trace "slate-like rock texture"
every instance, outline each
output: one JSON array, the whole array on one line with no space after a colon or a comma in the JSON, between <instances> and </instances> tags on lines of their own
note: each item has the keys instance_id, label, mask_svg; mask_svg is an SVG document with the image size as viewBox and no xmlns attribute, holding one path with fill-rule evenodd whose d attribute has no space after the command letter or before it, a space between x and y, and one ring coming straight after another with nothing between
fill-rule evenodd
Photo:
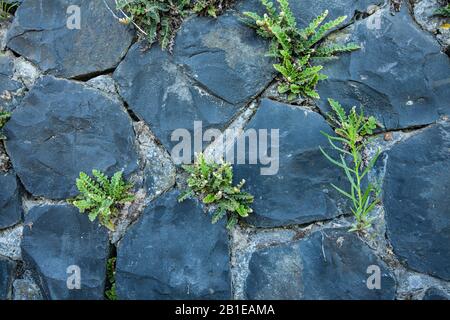
<instances>
[{"instance_id":1,"label":"slate-like rock texture","mask_svg":"<svg viewBox=\"0 0 450 320\"><path fill-rule=\"evenodd\" d=\"M4 174L0 173L0 229L6 228L12 226L16 224L21 220L22 216L22 212L21 201L16 176L14 173L10 173Z\"/></svg>"},{"instance_id":2,"label":"slate-like rock texture","mask_svg":"<svg viewBox=\"0 0 450 320\"><path fill-rule=\"evenodd\" d=\"M333 20L341 16L347 16L345 23L348 23L356 13L366 13L370 7L381 4L385 1L381 0L342 0L338 1L322 0L297 0L295 1L290 1L290 7L296 19L298 28L305 28L314 19L320 14L328 9L329 13L327 20ZM236 10L242 13L246 11L255 12L261 15L266 12L264 7L261 3L261 0L239 0ZM276 1L273 1L276 5Z\"/></svg>"},{"instance_id":3,"label":"slate-like rock texture","mask_svg":"<svg viewBox=\"0 0 450 320\"><path fill-rule=\"evenodd\" d=\"M333 218L340 213L339 205L345 205L345 200L331 187L330 183L343 187L344 180L343 173L326 159L319 150L319 145L332 154L327 139L320 131L333 134L332 130L322 116L309 110L277 102L267 99L263 99L257 112L245 128L246 132L252 130L267 129L267 152L261 151L276 158L276 152L279 153L278 171L271 170L272 175L262 175L262 168L268 169L270 165L261 165L261 156L258 156L258 164L250 164L250 148L247 140L245 151L245 164L235 164L234 169L236 180L246 179L245 190L256 196L253 206L254 212L244 221L259 227L272 227L306 223ZM276 132L271 129L279 130L279 141L278 152L276 145L271 146L272 137ZM265 137L260 134L257 141L261 145ZM274 161L273 169L277 168Z\"/></svg>"},{"instance_id":4,"label":"slate-like rock texture","mask_svg":"<svg viewBox=\"0 0 450 320\"><path fill-rule=\"evenodd\" d=\"M116 271L116 282L118 299L231 299L228 247L228 237L224 223L211 224L210 219L203 211L199 203L191 199L178 204L179 191L172 190L158 198L148 206L136 224L131 227L119 244Z\"/></svg>"},{"instance_id":5,"label":"slate-like rock texture","mask_svg":"<svg viewBox=\"0 0 450 320\"><path fill-rule=\"evenodd\" d=\"M18 94L19 90L23 88L23 86L19 81L13 80L14 70L14 62L12 57L8 55L4 54L0 52L0 110L6 111L10 111L20 102L21 98Z\"/></svg>"},{"instance_id":6,"label":"slate-like rock texture","mask_svg":"<svg viewBox=\"0 0 450 320\"><path fill-rule=\"evenodd\" d=\"M0 257L0 300L5 300L9 298L11 294L12 284L15 274L16 267L16 263L8 259L7 259Z\"/></svg>"},{"instance_id":7,"label":"slate-like rock texture","mask_svg":"<svg viewBox=\"0 0 450 320\"><path fill-rule=\"evenodd\" d=\"M80 214L77 208L67 205L46 205L32 208L26 216L22 245L22 252L25 263L40 274L45 297L49 299L103 299L106 273L106 263L109 253L108 232L96 223L90 222L86 214ZM71 266L78 266L80 271L81 289L68 289L68 283L73 284L72 280L75 275L71 269L67 270Z\"/></svg>"},{"instance_id":8,"label":"slate-like rock texture","mask_svg":"<svg viewBox=\"0 0 450 320\"><path fill-rule=\"evenodd\" d=\"M84 76L101 72L116 67L131 44L134 32L127 26L118 23L102 1L80 0L25 0L19 7L16 13L15 18L7 36L7 47L37 64L42 71L54 75L68 78ZM67 26L73 26L76 13L73 6L78 6L80 15L80 29ZM114 9L115 5L113 0L106 0L110 7Z\"/></svg>"},{"instance_id":9,"label":"slate-like rock texture","mask_svg":"<svg viewBox=\"0 0 450 320\"><path fill-rule=\"evenodd\" d=\"M450 300L450 293L447 293L437 288L431 287L433 288L430 288L426 291L424 297L421 299L424 300Z\"/></svg>"},{"instance_id":10,"label":"slate-like rock texture","mask_svg":"<svg viewBox=\"0 0 450 320\"><path fill-rule=\"evenodd\" d=\"M179 141L171 141L172 132L177 129L184 129L194 133L194 121L201 121L203 129L214 128L221 129L229 122L240 108L209 94L195 84L172 62L169 54L163 51L157 46L153 46L150 50L142 51L142 45L138 43L132 46L124 60L115 71L114 78L118 84L119 92L133 112L147 123L152 131L169 152Z\"/></svg>"},{"instance_id":11,"label":"slate-like rock texture","mask_svg":"<svg viewBox=\"0 0 450 320\"><path fill-rule=\"evenodd\" d=\"M245 285L246 298L251 299L322 300L326 299L337 300L350 300L355 299L362 300L377 299L390 300L395 298L395 281L383 261L376 257L369 248L354 233L350 233L344 229L332 229L316 232L306 238L290 243L258 250L253 254L249 263L249 274ZM368 289L367 280L372 273L367 273L367 268L372 265L380 267L381 289Z\"/></svg>"},{"instance_id":12,"label":"slate-like rock texture","mask_svg":"<svg viewBox=\"0 0 450 320\"><path fill-rule=\"evenodd\" d=\"M47 76L39 80L14 113L4 128L7 137L6 148L17 174L28 191L36 196L43 196L53 199L64 199L77 195L75 181L81 171L90 173L92 169L98 169L110 175L119 170L124 170L125 176L137 169L137 157L134 145L134 134L130 118L119 103L107 97L99 91L85 86L79 83Z\"/></svg>"},{"instance_id":13,"label":"slate-like rock texture","mask_svg":"<svg viewBox=\"0 0 450 320\"><path fill-rule=\"evenodd\" d=\"M417 26L408 12L408 8L405 4L399 13L393 16L388 9L383 9L373 15L374 20L366 19L355 23L352 33L348 40L360 44L362 49L324 63L324 74L328 75L330 79L319 82L318 91L322 99L316 102L323 112L331 111L326 98L332 98L339 101L348 108L363 105L368 114L373 114L386 129L395 129L421 125L432 123L445 114L450 114L450 90L448 90L448 79L450 79L450 61L447 55L441 52L441 48L433 36L423 31Z\"/></svg>"},{"instance_id":14,"label":"slate-like rock texture","mask_svg":"<svg viewBox=\"0 0 450 320\"><path fill-rule=\"evenodd\" d=\"M394 253L412 269L450 281L450 216L450 170L450 124L446 122L426 129L403 142L400 143L387 152L388 156L385 179L383 188L384 194L385 216L387 226L388 236L394 249Z\"/></svg>"},{"instance_id":15,"label":"slate-like rock texture","mask_svg":"<svg viewBox=\"0 0 450 320\"><path fill-rule=\"evenodd\" d=\"M184 22L176 37L174 51L176 61L185 67L189 73L193 77L215 95L232 104L243 104L263 90L276 75L272 65L274 61L266 56L268 49L268 43L256 35L255 31L248 27L235 14L227 13L215 19L210 19L206 17L194 17Z\"/></svg>"}]
</instances>

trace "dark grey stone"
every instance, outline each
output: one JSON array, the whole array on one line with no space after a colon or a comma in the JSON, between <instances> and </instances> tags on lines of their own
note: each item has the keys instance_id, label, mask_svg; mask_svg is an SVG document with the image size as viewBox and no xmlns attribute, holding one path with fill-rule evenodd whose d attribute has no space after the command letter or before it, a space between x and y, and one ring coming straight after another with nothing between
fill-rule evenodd
<instances>
[{"instance_id":1,"label":"dark grey stone","mask_svg":"<svg viewBox=\"0 0 450 320\"><path fill-rule=\"evenodd\" d=\"M384 195L385 216L388 236L394 249L394 253L412 269L450 281L450 200L449 196L450 188L450 129L450 123L443 123L426 129L403 142L399 143L387 152L388 156L383 189Z\"/></svg>"},{"instance_id":2,"label":"dark grey stone","mask_svg":"<svg viewBox=\"0 0 450 320\"><path fill-rule=\"evenodd\" d=\"M179 191L172 190L158 198L147 207L137 223L130 228L119 244L118 249L116 276L117 295L121 299L231 299L231 290L228 249L228 236L223 221L215 225L211 225L210 218L203 211L201 206L196 200L188 200L178 204Z\"/></svg>"},{"instance_id":3,"label":"dark grey stone","mask_svg":"<svg viewBox=\"0 0 450 320\"><path fill-rule=\"evenodd\" d=\"M16 263L11 260L4 258L0 257L0 300L5 300L11 298L12 283L14 279L16 268Z\"/></svg>"},{"instance_id":4,"label":"dark grey stone","mask_svg":"<svg viewBox=\"0 0 450 320\"><path fill-rule=\"evenodd\" d=\"M215 95L232 104L243 104L262 91L276 75L272 65L274 61L266 56L268 51L268 42L256 35L255 31L248 27L239 20L238 16L230 13L223 15L216 19L212 19L205 17L194 17L184 22L176 37L174 51L176 61L185 67L189 74Z\"/></svg>"},{"instance_id":5,"label":"dark grey stone","mask_svg":"<svg viewBox=\"0 0 450 320\"><path fill-rule=\"evenodd\" d=\"M271 129L279 129L279 170L273 175L261 175L261 169L270 165L260 165L261 157L258 164L249 164L249 142L246 143L246 164L235 164L234 169L236 180L246 179L245 190L256 196L253 205L254 212L245 221L259 227L272 227L306 223L333 218L340 213L340 205L345 205L345 201L329 183L345 188L344 173L325 158L319 150L319 145L332 155L327 139L320 131L333 134L332 130L323 117L312 111L266 99L263 99L257 112L245 128L245 130L252 130L267 129L268 133L267 143L268 147L267 155L273 155L274 149L271 145ZM259 144L262 140L262 136L258 136Z\"/></svg>"},{"instance_id":6,"label":"dark grey stone","mask_svg":"<svg viewBox=\"0 0 450 320\"><path fill-rule=\"evenodd\" d=\"M246 298L251 299L324 300L373 300L377 299L390 300L395 298L395 280L386 266L354 233L350 233L345 229L331 229L316 232L306 238L290 243L258 250L253 254L249 263L249 274L246 281L245 290ZM369 289L367 285L368 279L373 273L366 272L371 265L380 267L380 289Z\"/></svg>"},{"instance_id":7,"label":"dark grey stone","mask_svg":"<svg viewBox=\"0 0 450 320\"><path fill-rule=\"evenodd\" d=\"M323 112L331 111L326 98L332 98L341 102L346 108L363 105L368 114L374 115L383 124L386 129L396 129L432 123L445 114L450 114L450 91L448 87L450 76L450 60L433 37L419 28L408 13L408 6L404 5L402 11L393 16L388 9L384 9L374 15L372 19L379 19L378 21L365 19L356 23L349 40L360 44L362 49L351 53L342 55L337 59L321 62L324 66L324 74L329 76L329 80L321 81L318 85L318 91L322 99L316 102Z\"/></svg>"},{"instance_id":8,"label":"dark grey stone","mask_svg":"<svg viewBox=\"0 0 450 320\"><path fill-rule=\"evenodd\" d=\"M16 176L14 173L10 173L4 174L0 173L0 229L6 228L14 225L21 221L22 217L22 213L21 202Z\"/></svg>"},{"instance_id":9,"label":"dark grey stone","mask_svg":"<svg viewBox=\"0 0 450 320\"><path fill-rule=\"evenodd\" d=\"M14 113L4 128L7 137L6 148L17 174L28 191L37 196L43 196L53 199L64 199L78 194L74 183L81 170L90 174L92 169L98 169L110 175L119 170L124 170L125 175L132 173L137 167L137 157L134 145L134 134L130 118L117 101L109 98L97 90L76 82L61 80L48 76L39 80Z\"/></svg>"},{"instance_id":10,"label":"dark grey stone","mask_svg":"<svg viewBox=\"0 0 450 320\"><path fill-rule=\"evenodd\" d=\"M298 28L304 28L314 19L320 14L326 10L330 11L326 21L333 20L341 16L347 16L346 24L350 21L356 13L365 13L370 6L384 3L384 0L341 0L337 1L323 0L298 0L294 1L289 1L291 9L296 19ZM241 13L246 11L255 12L261 15L266 12L260 0L240 0L235 9ZM273 3L277 5L276 0L272 0Z\"/></svg>"},{"instance_id":11,"label":"dark grey stone","mask_svg":"<svg viewBox=\"0 0 450 320\"><path fill-rule=\"evenodd\" d=\"M450 300L450 293L447 293L437 288L431 287L433 288L430 288L426 291L424 297L421 299L424 300Z\"/></svg>"},{"instance_id":12,"label":"dark grey stone","mask_svg":"<svg viewBox=\"0 0 450 320\"><path fill-rule=\"evenodd\" d=\"M79 0L57 0L53 1L39 0L25 0L17 9L13 23L7 34L7 44L9 48L37 64L42 71L58 76L70 78L95 74L115 67L120 61L131 44L134 34L129 27L119 23L105 5L103 1ZM68 10L70 6L79 6L81 19L80 29L68 29L67 24L72 21L73 12ZM113 10L115 5L113 0L106 1Z\"/></svg>"},{"instance_id":13,"label":"dark grey stone","mask_svg":"<svg viewBox=\"0 0 450 320\"><path fill-rule=\"evenodd\" d=\"M173 131L177 129L185 129L192 133L194 129L194 121L202 121L203 129L213 128L222 129L233 117L238 112L239 108L207 93L187 78L172 61L172 57L157 46L153 46L151 50L143 51L140 43L132 46L123 62L119 66L114 74L114 78L117 82L120 93L132 110L149 125L151 130L166 148L170 152L172 148L179 141L171 142L171 136Z\"/></svg>"},{"instance_id":14,"label":"dark grey stone","mask_svg":"<svg viewBox=\"0 0 450 320\"><path fill-rule=\"evenodd\" d=\"M97 223L90 222L86 214L81 214L76 207L65 205L44 205L46 206L33 207L26 216L23 238L21 247L24 262L36 271L41 279L44 293L47 299L63 300L70 299L103 299L106 274L106 264L109 252L108 232ZM81 289L68 289L68 283L72 285L75 274L69 267L78 266L80 271Z\"/></svg>"},{"instance_id":15,"label":"dark grey stone","mask_svg":"<svg viewBox=\"0 0 450 320\"><path fill-rule=\"evenodd\" d=\"M19 103L21 99L21 95L18 91L23 88L23 85L19 82L12 79L14 74L14 65L13 58L7 55L0 52L0 111L2 110L11 111Z\"/></svg>"}]
</instances>

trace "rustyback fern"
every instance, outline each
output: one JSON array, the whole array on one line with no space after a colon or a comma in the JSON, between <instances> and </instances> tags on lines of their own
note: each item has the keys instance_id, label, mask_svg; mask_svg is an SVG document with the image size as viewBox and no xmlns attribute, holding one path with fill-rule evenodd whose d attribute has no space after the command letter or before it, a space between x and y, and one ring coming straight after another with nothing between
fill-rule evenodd
<instances>
[{"instance_id":1,"label":"rustyback fern","mask_svg":"<svg viewBox=\"0 0 450 320\"><path fill-rule=\"evenodd\" d=\"M150 44L158 40L162 48L167 48L172 40L175 32L179 26L183 18L186 14L190 0L116 0L117 9L122 11L125 16L121 21L123 23L135 23L146 36L146 38Z\"/></svg>"},{"instance_id":2,"label":"rustyback fern","mask_svg":"<svg viewBox=\"0 0 450 320\"><path fill-rule=\"evenodd\" d=\"M368 215L380 201L380 197L381 189L378 183L374 183L370 182L367 176L370 171L374 166L380 154L379 149L376 153L370 160L366 161L363 156L364 149L367 145L366 136L372 134L377 125L375 117L365 117L362 107L359 114L353 106L348 115L342 106L335 100L328 99L334 114L328 114L329 119L336 128L335 130L336 136L332 136L324 132L322 132L328 139L330 144L339 154L338 159L331 156L320 147L321 151L326 158L335 165L344 171L350 186L350 190L344 190L334 185L331 185L340 193L351 200L352 208L352 213L357 221L349 231L361 231L371 226L372 219Z\"/></svg>"},{"instance_id":3,"label":"rustyback fern","mask_svg":"<svg viewBox=\"0 0 450 320\"><path fill-rule=\"evenodd\" d=\"M434 13L436 15L442 16L445 17L450 17L450 4L447 5L437 9Z\"/></svg>"},{"instance_id":4,"label":"rustyback fern","mask_svg":"<svg viewBox=\"0 0 450 320\"><path fill-rule=\"evenodd\" d=\"M313 59L332 57L339 53L348 52L359 49L358 45L352 43L345 45L334 44L330 45L324 45L320 42L333 30L345 21L346 16L341 16L334 20L324 23L329 11L324 12L316 18L306 27L298 30L296 20L289 6L288 0L277 0L278 6L268 0L261 0L267 12L262 16L252 12L244 12L244 22L253 27L260 36L270 39L271 43L268 55L276 58L280 62L273 66L282 76L282 81L278 88L279 92L288 94L289 101L300 95L316 98L320 98L315 88L318 82L328 77L320 72L323 67L312 63Z\"/></svg>"},{"instance_id":5,"label":"rustyback fern","mask_svg":"<svg viewBox=\"0 0 450 320\"><path fill-rule=\"evenodd\" d=\"M212 17L216 17L231 5L234 1L235 0L194 0L193 5L193 11L198 14L201 15L208 15Z\"/></svg>"},{"instance_id":6,"label":"rustyback fern","mask_svg":"<svg viewBox=\"0 0 450 320\"><path fill-rule=\"evenodd\" d=\"M114 220L117 216L121 206L126 203L134 200L134 195L129 192L133 185L123 180L121 171L115 173L111 179L101 172L97 170L92 170L93 178L92 178L82 171L76 181L76 185L80 193L77 198L70 202L79 209L81 213L87 212L90 220L93 221L98 217L99 222L110 230L114 230Z\"/></svg>"},{"instance_id":7,"label":"rustyback fern","mask_svg":"<svg viewBox=\"0 0 450 320\"><path fill-rule=\"evenodd\" d=\"M254 200L253 196L248 193L241 190L245 184L245 180L234 186L232 182L233 178L233 173L231 164L225 162L217 163L206 160L203 154L199 154L196 159L193 165L186 165L182 167L190 174L187 183L187 189L179 198L180 202L195 196L201 198L203 203L214 207L214 211L212 219L212 223L216 223L228 213L230 214L227 224L227 228L232 228L237 222L239 217L246 217L253 211L250 207Z\"/></svg>"}]
</instances>

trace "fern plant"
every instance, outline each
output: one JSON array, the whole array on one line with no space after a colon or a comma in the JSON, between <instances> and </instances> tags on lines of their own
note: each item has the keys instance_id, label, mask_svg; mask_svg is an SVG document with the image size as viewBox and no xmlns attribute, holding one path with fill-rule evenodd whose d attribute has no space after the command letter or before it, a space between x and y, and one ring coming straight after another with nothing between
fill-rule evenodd
<instances>
[{"instance_id":1,"label":"fern plant","mask_svg":"<svg viewBox=\"0 0 450 320\"><path fill-rule=\"evenodd\" d=\"M0 21L6 20L10 18L13 10L18 6L18 3L15 2L9 3L3 0L0 0Z\"/></svg>"},{"instance_id":2,"label":"fern plant","mask_svg":"<svg viewBox=\"0 0 450 320\"><path fill-rule=\"evenodd\" d=\"M234 186L232 182L233 178L232 164L224 162L218 163L206 160L203 154L199 154L196 159L193 165L186 165L182 167L189 173L186 191L181 194L179 201L181 202L188 198L196 196L203 200L203 204L212 205L215 209L212 219L212 223L216 223L228 213L230 214L227 224L227 228L232 228L237 222L239 217L246 217L253 211L250 207L254 200L253 196L248 193L241 190L246 181L244 180Z\"/></svg>"},{"instance_id":3,"label":"fern plant","mask_svg":"<svg viewBox=\"0 0 450 320\"><path fill-rule=\"evenodd\" d=\"M11 113L9 112L0 110L0 140L6 139L6 138L2 133L1 131L3 127L10 118L11 117Z\"/></svg>"},{"instance_id":4,"label":"fern plant","mask_svg":"<svg viewBox=\"0 0 450 320\"><path fill-rule=\"evenodd\" d=\"M196 13L200 15L208 15L215 18L226 9L231 5L234 0L195 0L193 4L193 11Z\"/></svg>"},{"instance_id":5,"label":"fern plant","mask_svg":"<svg viewBox=\"0 0 450 320\"><path fill-rule=\"evenodd\" d=\"M288 95L289 100L295 99L299 94L316 99L320 98L315 88L318 82L328 77L320 73L322 66L312 64L313 58L325 58L334 56L339 53L348 52L359 49L359 46L353 43L342 45L337 44L328 46L320 44L322 39L332 30L342 24L347 17L343 16L331 21L324 23L329 11L324 12L312 21L306 28L298 29L296 20L289 6L288 0L277 0L278 8L269 0L261 0L267 12L262 16L253 12L244 12L244 22L254 28L260 36L271 40L270 49L268 55L276 58L279 62L273 66L282 76L282 81L278 88L279 93Z\"/></svg>"},{"instance_id":6,"label":"fern plant","mask_svg":"<svg viewBox=\"0 0 450 320\"><path fill-rule=\"evenodd\" d=\"M450 4L447 4L447 5L437 9L434 13L436 15L442 16L445 17L450 17Z\"/></svg>"},{"instance_id":7,"label":"fern plant","mask_svg":"<svg viewBox=\"0 0 450 320\"><path fill-rule=\"evenodd\" d=\"M150 44L158 40L163 49L167 48L171 42L174 36L176 30L180 24L182 19L186 14L190 0L116 0L116 8L122 11L125 16L121 21L123 23L127 23L134 22L146 36L146 38Z\"/></svg>"},{"instance_id":8,"label":"fern plant","mask_svg":"<svg viewBox=\"0 0 450 320\"><path fill-rule=\"evenodd\" d=\"M113 257L108 259L107 264L107 272L108 288L105 292L105 295L108 300L117 300L116 287L115 274L116 276L116 257Z\"/></svg>"},{"instance_id":9,"label":"fern plant","mask_svg":"<svg viewBox=\"0 0 450 320\"><path fill-rule=\"evenodd\" d=\"M129 192L133 185L123 180L121 171L115 173L111 179L101 172L97 170L92 170L93 178L92 178L82 171L76 181L76 185L80 193L71 203L78 208L81 213L88 212L89 219L93 221L97 218L102 225L113 231L114 229L114 220L117 216L121 206L126 203L134 200L134 195Z\"/></svg>"},{"instance_id":10,"label":"fern plant","mask_svg":"<svg viewBox=\"0 0 450 320\"><path fill-rule=\"evenodd\" d=\"M351 200L352 208L352 212L356 220L350 231L361 231L371 226L372 219L368 215L380 201L380 195L381 189L378 183L373 183L367 180L368 173L372 169L380 154L379 149L366 165L362 155L363 151L366 146L366 141L365 137L372 134L377 125L375 117L365 117L362 108L358 114L354 106L347 115L343 107L336 101L332 99L328 99L334 113L328 115L329 119L336 127L335 132L337 136L332 136L324 132L322 132L328 139L330 145L340 154L338 159L333 158L320 147L321 151L326 158L335 165L339 167L344 171L350 185L350 190L346 191L332 184L333 187L340 193Z\"/></svg>"}]
</instances>

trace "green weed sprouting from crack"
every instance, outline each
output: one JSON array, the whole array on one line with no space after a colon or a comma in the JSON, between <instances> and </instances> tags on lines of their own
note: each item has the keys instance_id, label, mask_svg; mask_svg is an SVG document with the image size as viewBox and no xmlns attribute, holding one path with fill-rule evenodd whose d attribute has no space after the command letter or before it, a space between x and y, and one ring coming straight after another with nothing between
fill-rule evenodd
<instances>
[{"instance_id":1,"label":"green weed sprouting from crack","mask_svg":"<svg viewBox=\"0 0 450 320\"><path fill-rule=\"evenodd\" d=\"M18 7L18 3L14 2L10 3L3 0L1 0L0 3L0 21L3 21L8 19L11 18L12 14L11 11Z\"/></svg>"},{"instance_id":2,"label":"green weed sprouting from crack","mask_svg":"<svg viewBox=\"0 0 450 320\"><path fill-rule=\"evenodd\" d=\"M107 273L108 289L105 291L105 295L108 300L117 300L116 287L116 283L115 279L116 273L116 257L112 257L108 259L107 264Z\"/></svg>"},{"instance_id":3,"label":"green weed sprouting from crack","mask_svg":"<svg viewBox=\"0 0 450 320\"><path fill-rule=\"evenodd\" d=\"M235 0L195 0L193 3L193 11L198 14L201 15L207 15L215 18L231 5L234 1Z\"/></svg>"},{"instance_id":4,"label":"green weed sprouting from crack","mask_svg":"<svg viewBox=\"0 0 450 320\"><path fill-rule=\"evenodd\" d=\"M92 170L93 178L92 178L82 171L76 181L76 185L80 193L75 199L68 201L78 208L81 213L87 212L91 222L98 218L99 222L110 230L114 231L114 219L117 218L120 207L124 204L134 200L134 195L130 193L130 189L134 186L130 183L126 183L122 177L122 171L116 172L111 179L101 172L97 170Z\"/></svg>"},{"instance_id":5,"label":"green weed sprouting from crack","mask_svg":"<svg viewBox=\"0 0 450 320\"><path fill-rule=\"evenodd\" d=\"M215 208L212 219L212 223L216 223L228 213L230 214L227 224L228 229L232 228L237 222L239 217L247 217L253 210L249 207L253 203L254 197L248 193L241 191L245 183L245 179L235 186L232 185L233 175L232 164L224 162L218 163L211 161L207 161L204 155L200 153L197 157L193 165L185 165L183 167L189 175L186 191L181 194L178 200L181 202L187 199L195 196L201 199L204 204L213 206Z\"/></svg>"},{"instance_id":6,"label":"green weed sprouting from crack","mask_svg":"<svg viewBox=\"0 0 450 320\"><path fill-rule=\"evenodd\" d=\"M149 44L158 41L164 50L171 47L176 32L184 18L192 11L200 15L207 15L215 17L229 7L235 0L116 0L116 9L120 11L123 17L118 20L124 24L133 23L136 27L146 38Z\"/></svg>"},{"instance_id":7,"label":"green weed sprouting from crack","mask_svg":"<svg viewBox=\"0 0 450 320\"><path fill-rule=\"evenodd\" d=\"M3 140L7 138L2 134L2 131L3 127L10 118L11 117L11 113L6 111L0 110L0 140Z\"/></svg>"},{"instance_id":8,"label":"green weed sprouting from crack","mask_svg":"<svg viewBox=\"0 0 450 320\"><path fill-rule=\"evenodd\" d=\"M163 49L167 48L172 40L175 32L178 28L183 18L187 14L187 10L190 0L116 0L116 8L126 16L119 21L125 24L133 22L140 30L141 32L145 34L146 38L150 44L158 40Z\"/></svg>"},{"instance_id":9,"label":"green weed sprouting from crack","mask_svg":"<svg viewBox=\"0 0 450 320\"><path fill-rule=\"evenodd\" d=\"M338 160L333 158L320 147L321 151L326 158L344 171L350 186L350 190L346 191L332 184L333 187L340 193L351 200L352 207L351 209L356 221L349 231L362 231L370 227L373 219L369 217L369 214L380 201L381 188L379 183L372 183L368 178L368 174L375 164L380 154L379 149L366 165L363 156L363 152L367 144L366 140L366 136L372 134L377 125L376 119L373 116L365 118L362 108L358 114L354 106L347 115L343 107L336 101L332 99L328 99L334 113L328 115L329 120L336 126L335 132L338 136L332 136L324 132L321 133L327 137L332 148L338 151L339 155Z\"/></svg>"},{"instance_id":10,"label":"green weed sprouting from crack","mask_svg":"<svg viewBox=\"0 0 450 320\"><path fill-rule=\"evenodd\" d=\"M448 5L442 7L435 10L434 15L436 15L446 17L450 17L450 4L446 4Z\"/></svg>"},{"instance_id":11,"label":"green weed sprouting from crack","mask_svg":"<svg viewBox=\"0 0 450 320\"><path fill-rule=\"evenodd\" d=\"M347 17L343 16L331 21L323 23L328 15L328 11L324 12L303 29L298 29L296 20L289 6L289 0L277 0L279 8L275 7L274 3L269 0L260 0L267 10L263 17L253 12L244 12L244 22L255 29L260 36L272 40L268 55L277 58L279 62L273 66L282 76L282 82L278 88L279 93L288 95L288 100L293 100L300 94L311 98L320 99L319 95L315 89L318 82L328 77L320 72L324 66L312 64L312 59L332 57L339 53L357 50L359 46L353 43L342 45L337 44L328 46L320 44L327 34L342 24Z\"/></svg>"}]
</instances>

